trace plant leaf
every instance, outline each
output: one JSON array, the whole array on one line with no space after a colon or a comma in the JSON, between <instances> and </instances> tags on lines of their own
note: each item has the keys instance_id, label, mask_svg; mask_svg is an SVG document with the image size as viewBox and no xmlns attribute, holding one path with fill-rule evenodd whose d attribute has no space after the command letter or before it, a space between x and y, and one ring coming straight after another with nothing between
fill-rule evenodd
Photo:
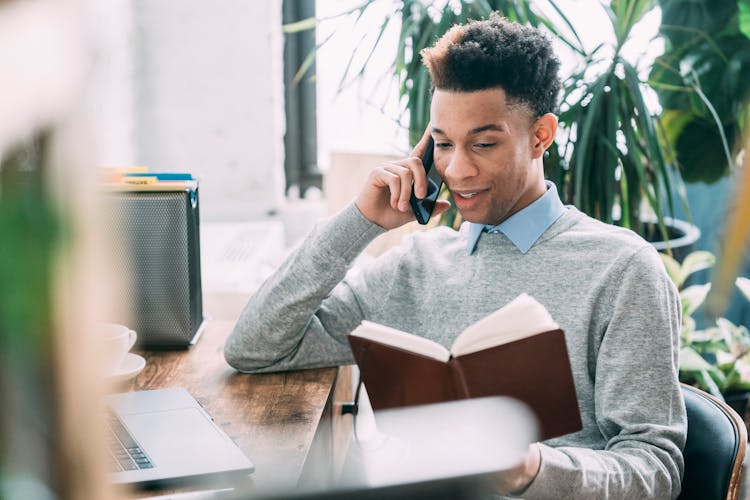
<instances>
[{"instance_id":1,"label":"plant leaf","mask_svg":"<svg viewBox=\"0 0 750 500\"><path fill-rule=\"evenodd\" d=\"M708 110L716 125L716 129L721 138L722 144L726 158L727 164L730 168L733 163L732 156L729 150L729 145L724 132L722 121L712 103L706 96L700 87L697 75L693 71L693 77L688 82L694 90Z\"/></svg>"},{"instance_id":2,"label":"plant leaf","mask_svg":"<svg viewBox=\"0 0 750 500\"><path fill-rule=\"evenodd\" d=\"M685 338L690 334L694 332L696 327L696 323L694 319L690 316L683 316L682 319L683 323L681 331L681 337L685 342Z\"/></svg>"},{"instance_id":3,"label":"plant leaf","mask_svg":"<svg viewBox=\"0 0 750 500\"><path fill-rule=\"evenodd\" d=\"M316 17L311 17L291 23L282 25L282 31L285 33L295 33L308 30L315 28L319 21Z\"/></svg>"},{"instance_id":4,"label":"plant leaf","mask_svg":"<svg viewBox=\"0 0 750 500\"><path fill-rule=\"evenodd\" d=\"M689 316L703 304L711 287L710 283L690 286L681 291L680 295L683 311L683 315Z\"/></svg>"},{"instance_id":5,"label":"plant leaf","mask_svg":"<svg viewBox=\"0 0 750 500\"><path fill-rule=\"evenodd\" d=\"M737 359L734 355L728 352L719 350L720 351L716 351L716 361L718 368L727 373L732 369Z\"/></svg>"},{"instance_id":6,"label":"plant leaf","mask_svg":"<svg viewBox=\"0 0 750 500\"><path fill-rule=\"evenodd\" d=\"M295 85L299 84L299 83L307 72L312 66L315 60L317 53L321 46L328 42L330 40L334 33L331 33L325 40L314 47L308 54L295 75L293 79L293 84Z\"/></svg>"},{"instance_id":7,"label":"plant leaf","mask_svg":"<svg viewBox=\"0 0 750 500\"><path fill-rule=\"evenodd\" d=\"M691 347L682 347L680 350L680 370L692 372L699 372L705 370L709 370L713 368L706 360Z\"/></svg>"},{"instance_id":8,"label":"plant leaf","mask_svg":"<svg viewBox=\"0 0 750 500\"><path fill-rule=\"evenodd\" d=\"M381 25L379 31L370 51L365 60L362 64L359 73L361 75L363 75L368 64L373 55L376 50L383 35L390 21L393 17L388 15Z\"/></svg>"},{"instance_id":9,"label":"plant leaf","mask_svg":"<svg viewBox=\"0 0 750 500\"><path fill-rule=\"evenodd\" d=\"M746 37L750 38L750 0L738 0L739 20L738 18L740 32L744 34Z\"/></svg>"},{"instance_id":10,"label":"plant leaf","mask_svg":"<svg viewBox=\"0 0 750 500\"><path fill-rule=\"evenodd\" d=\"M666 166L653 118L644 101L640 82L636 70L630 63L622 62L625 73L625 82L629 88L634 107L637 112L635 118L638 124L639 136L644 140L646 152L653 170L651 178L642 178L642 185L648 196L649 187L653 186L652 195L647 197L657 217L657 223L666 237L666 229L664 229L661 198L662 193L666 194L668 207L673 208L671 191L667 189L665 185L667 176Z\"/></svg>"},{"instance_id":11,"label":"plant leaf","mask_svg":"<svg viewBox=\"0 0 750 500\"><path fill-rule=\"evenodd\" d=\"M660 256L663 262L668 275L677 288L681 287L684 281L680 279L681 275L681 267L678 261L671 256L666 254L662 252L659 252L659 256Z\"/></svg>"},{"instance_id":12,"label":"plant leaf","mask_svg":"<svg viewBox=\"0 0 750 500\"><path fill-rule=\"evenodd\" d=\"M686 383L691 383L695 386L723 400L723 396L719 387L710 374L711 371L721 374L716 368L709 365L707 369L695 371L680 369L680 380Z\"/></svg>"},{"instance_id":13,"label":"plant leaf","mask_svg":"<svg viewBox=\"0 0 750 500\"><path fill-rule=\"evenodd\" d=\"M741 390L750 390L748 387L750 387L750 365L745 357L737 361L735 365L735 369L740 377L740 384L738 384L734 387L740 386L744 389Z\"/></svg>"},{"instance_id":14,"label":"plant leaf","mask_svg":"<svg viewBox=\"0 0 750 500\"><path fill-rule=\"evenodd\" d=\"M704 382L713 392L714 388L719 394L723 394L723 391L726 387L726 375L720 370L712 365L711 370L702 371L700 375L704 378ZM711 381L715 382L712 389ZM705 378L707 374L708 378L706 380Z\"/></svg>"},{"instance_id":15,"label":"plant leaf","mask_svg":"<svg viewBox=\"0 0 750 500\"><path fill-rule=\"evenodd\" d=\"M729 352L729 347L722 331L718 326L713 326L705 329L692 332L691 338L691 342L696 351L703 355L708 354L714 354L718 351L722 351Z\"/></svg>"},{"instance_id":16,"label":"plant leaf","mask_svg":"<svg viewBox=\"0 0 750 500\"><path fill-rule=\"evenodd\" d=\"M701 270L710 268L714 265L716 260L712 252L705 251L694 251L685 257L681 266L679 278L680 278L680 286L684 283L687 278L694 273Z\"/></svg>"},{"instance_id":17,"label":"plant leaf","mask_svg":"<svg viewBox=\"0 0 750 500\"><path fill-rule=\"evenodd\" d=\"M584 49L584 45L577 32L571 22L554 0L549 0L548 3L556 12L560 17L565 25L566 25L577 42L575 45L571 42L562 34L561 30L558 29L550 22L543 23L561 40L574 50L583 56L587 56Z\"/></svg>"},{"instance_id":18,"label":"plant leaf","mask_svg":"<svg viewBox=\"0 0 750 500\"><path fill-rule=\"evenodd\" d=\"M738 277L736 280L736 285L742 294L750 301L750 279L743 277Z\"/></svg>"}]
</instances>

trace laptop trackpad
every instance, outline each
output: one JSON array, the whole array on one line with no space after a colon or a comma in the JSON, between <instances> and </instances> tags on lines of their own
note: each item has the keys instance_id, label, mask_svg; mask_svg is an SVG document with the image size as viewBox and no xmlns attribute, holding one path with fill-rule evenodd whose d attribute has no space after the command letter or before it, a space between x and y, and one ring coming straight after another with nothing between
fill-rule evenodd
<instances>
[{"instance_id":1,"label":"laptop trackpad","mask_svg":"<svg viewBox=\"0 0 750 500\"><path fill-rule=\"evenodd\" d=\"M230 439L216 429L205 413L196 408L184 408L158 412L159 419L148 413L122 415L123 422L130 431L136 441L142 445L158 470L177 468L186 473L194 470L204 472L223 468L225 464L236 463L238 456L244 458L239 449L225 446Z\"/></svg>"}]
</instances>

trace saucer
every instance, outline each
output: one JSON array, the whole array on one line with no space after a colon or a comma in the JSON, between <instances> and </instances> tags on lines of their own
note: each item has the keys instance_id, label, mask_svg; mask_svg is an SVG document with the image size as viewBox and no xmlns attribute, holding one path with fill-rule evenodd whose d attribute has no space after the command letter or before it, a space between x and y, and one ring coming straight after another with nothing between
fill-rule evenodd
<instances>
[{"instance_id":1,"label":"saucer","mask_svg":"<svg viewBox=\"0 0 750 500\"><path fill-rule=\"evenodd\" d=\"M127 353L118 368L109 374L108 378L115 382L124 382L138 375L143 370L146 362L144 358L139 355L132 353Z\"/></svg>"}]
</instances>

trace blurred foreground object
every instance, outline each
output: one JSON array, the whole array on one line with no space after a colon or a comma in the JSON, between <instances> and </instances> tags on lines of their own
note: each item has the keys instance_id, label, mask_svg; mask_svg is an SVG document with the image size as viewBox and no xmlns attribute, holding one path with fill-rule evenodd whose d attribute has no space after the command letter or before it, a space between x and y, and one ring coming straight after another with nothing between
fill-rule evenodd
<instances>
[{"instance_id":1,"label":"blurred foreground object","mask_svg":"<svg viewBox=\"0 0 750 500\"><path fill-rule=\"evenodd\" d=\"M745 141L746 146L743 155L742 167L737 174L737 181L732 202L728 213L723 237L720 242L720 247L713 285L706 301L706 308L710 315L720 316L726 309L731 291L747 248L748 240L750 233L750 134Z\"/></svg>"},{"instance_id":2,"label":"blurred foreground object","mask_svg":"<svg viewBox=\"0 0 750 500\"><path fill-rule=\"evenodd\" d=\"M9 147L25 139L41 128L56 123L70 111L70 104L80 87L88 56L84 49L83 10L81 0L15 0L0 2L0 74L4 75L0 96L0 158Z\"/></svg>"},{"instance_id":3,"label":"blurred foreground object","mask_svg":"<svg viewBox=\"0 0 750 500\"><path fill-rule=\"evenodd\" d=\"M512 469L524 461L529 445L538 438L537 420L529 408L517 400L504 397L488 397L378 411L374 413L376 430L370 436L363 438L353 445L341 479L341 484L375 487L481 474Z\"/></svg>"},{"instance_id":4,"label":"blurred foreground object","mask_svg":"<svg viewBox=\"0 0 750 500\"><path fill-rule=\"evenodd\" d=\"M252 498L319 499L342 499L347 498L380 499L390 498L433 499L440 498L463 499L487 498L496 473L513 469L525 460L530 444L538 439L538 427L534 415L527 406L513 399L502 397L487 397L377 411L373 414L360 412L355 421L357 439L352 442L340 478L329 487L291 491L268 492ZM227 494L226 498L247 498L237 491Z\"/></svg>"},{"instance_id":5,"label":"blurred foreground object","mask_svg":"<svg viewBox=\"0 0 750 500\"><path fill-rule=\"evenodd\" d=\"M29 0L0 2L0 73L5 77L0 88L0 276L0 478L0 498L31 500L44 499L112 499L107 477L103 443L103 423L97 408L104 381L97 370L96 344L90 336L89 317L102 305L98 295L90 291L92 273L99 268L92 259L89 227L83 224L83 214L88 212L86 192L76 178L77 170L88 164L91 145L86 138L81 102L90 52L86 39L84 3L78 0Z\"/></svg>"}]
</instances>

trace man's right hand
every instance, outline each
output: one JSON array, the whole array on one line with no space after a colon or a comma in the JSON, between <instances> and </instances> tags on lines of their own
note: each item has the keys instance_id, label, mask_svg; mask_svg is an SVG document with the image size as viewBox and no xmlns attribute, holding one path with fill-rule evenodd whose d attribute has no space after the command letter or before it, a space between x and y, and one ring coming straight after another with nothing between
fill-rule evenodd
<instances>
[{"instance_id":1,"label":"man's right hand","mask_svg":"<svg viewBox=\"0 0 750 500\"><path fill-rule=\"evenodd\" d=\"M425 196L427 183L425 170L421 160L428 142L430 134L429 125L422 138L414 148L409 158L382 164L371 171L364 187L355 201L357 207L366 219L388 230L393 229L409 222L414 221L415 217L409 202L413 184L417 197ZM450 202L443 200L438 200L433 211L433 217L450 208Z\"/></svg>"}]
</instances>

